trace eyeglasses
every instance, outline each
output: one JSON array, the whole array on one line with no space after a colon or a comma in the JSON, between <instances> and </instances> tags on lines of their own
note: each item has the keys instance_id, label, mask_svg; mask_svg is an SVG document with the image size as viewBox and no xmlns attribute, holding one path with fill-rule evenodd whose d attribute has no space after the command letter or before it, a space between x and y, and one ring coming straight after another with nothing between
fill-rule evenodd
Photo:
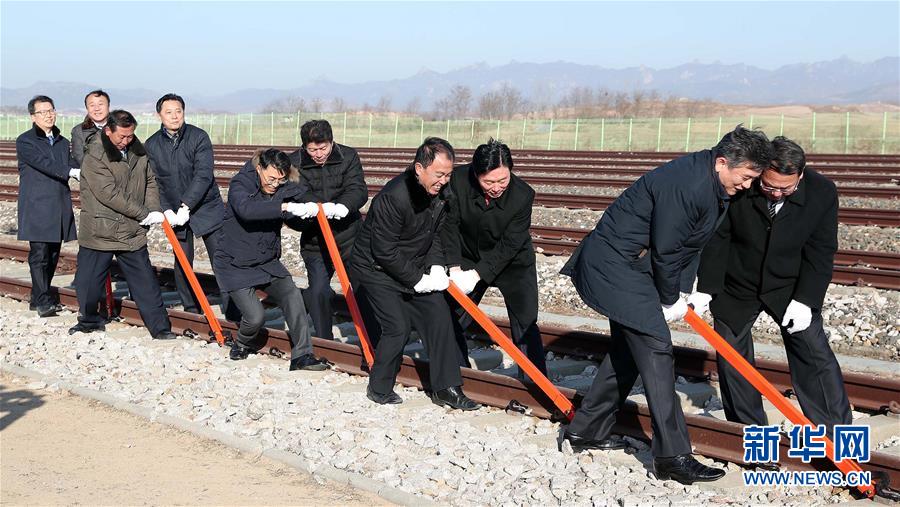
<instances>
[{"instance_id":1,"label":"eyeglasses","mask_svg":"<svg viewBox=\"0 0 900 507\"><path fill-rule=\"evenodd\" d=\"M266 184L271 185L279 186L284 184L288 180L285 178L276 178L267 176L265 179Z\"/></svg>"},{"instance_id":2,"label":"eyeglasses","mask_svg":"<svg viewBox=\"0 0 900 507\"><path fill-rule=\"evenodd\" d=\"M324 153L331 149L331 142L327 145L322 147L316 148L305 147L304 149L311 155L322 153Z\"/></svg>"},{"instance_id":3,"label":"eyeglasses","mask_svg":"<svg viewBox=\"0 0 900 507\"><path fill-rule=\"evenodd\" d=\"M779 193L785 196L789 195L795 192L799 188L800 181L791 187L785 188L771 187L764 184L760 180L759 185L763 191L771 193Z\"/></svg>"},{"instance_id":4,"label":"eyeglasses","mask_svg":"<svg viewBox=\"0 0 900 507\"><path fill-rule=\"evenodd\" d=\"M35 112L31 114L34 115L44 117L55 115L56 113L55 109L48 109L50 110L39 111L35 111Z\"/></svg>"}]
</instances>

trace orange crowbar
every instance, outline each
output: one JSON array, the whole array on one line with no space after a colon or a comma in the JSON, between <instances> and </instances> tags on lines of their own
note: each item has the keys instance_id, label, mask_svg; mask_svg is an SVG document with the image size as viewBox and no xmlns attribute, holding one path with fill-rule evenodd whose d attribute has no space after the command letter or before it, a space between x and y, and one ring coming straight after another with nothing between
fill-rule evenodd
<instances>
[{"instance_id":1,"label":"orange crowbar","mask_svg":"<svg viewBox=\"0 0 900 507\"><path fill-rule=\"evenodd\" d=\"M188 280L194 293L198 300L217 341L220 346L224 345L224 338L221 326L212 309L209 304L207 299L194 272L183 251L173 229L167 219L164 219L162 225L167 238L171 245L178 261Z\"/></svg>"},{"instance_id":2,"label":"orange crowbar","mask_svg":"<svg viewBox=\"0 0 900 507\"><path fill-rule=\"evenodd\" d=\"M482 327L489 335L494 342L498 344L548 397L570 422L574 416L574 407L570 400L563 395L556 387L527 357L466 294L461 291L455 283L449 282L448 292Z\"/></svg>"},{"instance_id":3,"label":"orange crowbar","mask_svg":"<svg viewBox=\"0 0 900 507\"><path fill-rule=\"evenodd\" d=\"M114 300L112 288L111 274L108 271L105 284L106 290L106 302L107 318L112 321L115 317L115 313Z\"/></svg>"},{"instance_id":4,"label":"orange crowbar","mask_svg":"<svg viewBox=\"0 0 900 507\"><path fill-rule=\"evenodd\" d=\"M783 414L794 424L814 426L810 420L795 407L741 355L696 313L693 309L689 308L684 318L687 323L715 348L714 349L727 361ZM862 468L853 459L845 459L838 462L834 461L834 448L832 440L825 435L824 440L828 457L834 462L838 469L846 475L851 472L861 472ZM856 488L869 498L875 496L875 489L870 485L861 485Z\"/></svg>"},{"instance_id":5,"label":"orange crowbar","mask_svg":"<svg viewBox=\"0 0 900 507\"><path fill-rule=\"evenodd\" d=\"M323 208L322 203L318 203L318 210L317 219L333 264L339 280L356 329L367 365L371 368L374 361L372 349L353 291L338 248Z\"/></svg>"}]
</instances>

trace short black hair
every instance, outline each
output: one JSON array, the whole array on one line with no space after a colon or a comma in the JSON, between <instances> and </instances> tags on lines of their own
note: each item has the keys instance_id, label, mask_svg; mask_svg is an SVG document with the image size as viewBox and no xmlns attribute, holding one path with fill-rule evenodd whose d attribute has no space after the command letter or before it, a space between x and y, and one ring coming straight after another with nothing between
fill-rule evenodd
<instances>
[{"instance_id":1,"label":"short black hair","mask_svg":"<svg viewBox=\"0 0 900 507\"><path fill-rule=\"evenodd\" d=\"M511 170L513 169L513 162L510 150L508 146L500 141L490 138L487 143L479 145L475 150L472 159L471 165L475 174L479 176L499 167L504 166Z\"/></svg>"},{"instance_id":2,"label":"short black hair","mask_svg":"<svg viewBox=\"0 0 900 507\"><path fill-rule=\"evenodd\" d=\"M35 113L35 104L41 102L46 102L51 104L55 110L55 105L53 101L50 97L43 95L37 95L30 99L27 105L28 111L31 116Z\"/></svg>"},{"instance_id":3,"label":"short black hair","mask_svg":"<svg viewBox=\"0 0 900 507\"><path fill-rule=\"evenodd\" d=\"M305 146L309 143L333 142L333 133L331 125L328 121L320 119L321 120L311 120L306 122L301 126L300 133L302 145Z\"/></svg>"},{"instance_id":4,"label":"short black hair","mask_svg":"<svg viewBox=\"0 0 900 507\"><path fill-rule=\"evenodd\" d=\"M97 89L90 92L85 95L84 100L85 107L87 107L87 101L91 96L105 97L109 105L110 101L110 97L106 92L101 89Z\"/></svg>"},{"instance_id":5,"label":"short black hair","mask_svg":"<svg viewBox=\"0 0 900 507\"><path fill-rule=\"evenodd\" d=\"M260 152L258 158L258 162L261 167L266 168L272 166L279 170L282 173L286 175L290 173L291 163L289 156L284 152L276 148L269 148Z\"/></svg>"},{"instance_id":6,"label":"short black hair","mask_svg":"<svg viewBox=\"0 0 900 507\"><path fill-rule=\"evenodd\" d=\"M802 174L806 162L804 150L798 144L783 136L779 136L772 139L773 156L771 168L777 172L785 175Z\"/></svg>"},{"instance_id":7,"label":"short black hair","mask_svg":"<svg viewBox=\"0 0 900 507\"><path fill-rule=\"evenodd\" d=\"M416 152L414 162L412 168L417 163L421 164L423 168L428 168L434 161L437 155L443 153L449 158L451 162L455 161L455 153L453 148L449 142L443 139L435 137L429 137L424 140L423 144L419 146Z\"/></svg>"},{"instance_id":8,"label":"short black hair","mask_svg":"<svg viewBox=\"0 0 900 507\"><path fill-rule=\"evenodd\" d=\"M138 125L138 123L134 116L129 112L125 110L114 110L109 114L106 126L110 128L110 131L115 132L118 127L127 128Z\"/></svg>"},{"instance_id":9,"label":"short black hair","mask_svg":"<svg viewBox=\"0 0 900 507\"><path fill-rule=\"evenodd\" d=\"M171 100L175 100L179 102L183 110L185 109L185 103L182 97L174 93L167 93L158 99L156 103L156 112L160 113L164 102Z\"/></svg>"},{"instance_id":10,"label":"short black hair","mask_svg":"<svg viewBox=\"0 0 900 507\"><path fill-rule=\"evenodd\" d=\"M724 157L727 161L728 167L732 168L747 163L757 172L761 172L770 167L773 156L772 145L765 134L760 129L748 130L740 124L731 132L727 133L713 149L715 157Z\"/></svg>"}]
</instances>

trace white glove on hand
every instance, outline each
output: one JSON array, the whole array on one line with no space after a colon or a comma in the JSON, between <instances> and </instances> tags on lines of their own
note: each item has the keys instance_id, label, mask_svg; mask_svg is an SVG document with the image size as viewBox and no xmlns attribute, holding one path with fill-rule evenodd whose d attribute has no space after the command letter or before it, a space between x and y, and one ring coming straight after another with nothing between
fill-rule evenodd
<instances>
[{"instance_id":1,"label":"white glove on hand","mask_svg":"<svg viewBox=\"0 0 900 507\"><path fill-rule=\"evenodd\" d=\"M475 269L469 270L453 270L450 275L450 279L456 284L463 293L468 294L472 292L477 284L480 280L480 277Z\"/></svg>"},{"instance_id":2,"label":"white glove on hand","mask_svg":"<svg viewBox=\"0 0 900 507\"><path fill-rule=\"evenodd\" d=\"M335 203L334 206L333 218L339 220L345 217L349 214L349 209L344 205L339 203Z\"/></svg>"},{"instance_id":3,"label":"white glove on hand","mask_svg":"<svg viewBox=\"0 0 900 507\"><path fill-rule=\"evenodd\" d=\"M811 308L795 300L791 300L785 312L781 325L787 329L788 333L793 334L806 330L811 323L812 316L811 312ZM790 327L787 326L793 321Z\"/></svg>"},{"instance_id":4,"label":"white glove on hand","mask_svg":"<svg viewBox=\"0 0 900 507\"><path fill-rule=\"evenodd\" d=\"M177 214L170 209L168 209L163 212L165 218L169 223L172 227L176 227L178 221Z\"/></svg>"},{"instance_id":5,"label":"white glove on hand","mask_svg":"<svg viewBox=\"0 0 900 507\"><path fill-rule=\"evenodd\" d=\"M81 170L76 168L71 168L69 172L69 177L72 178L77 179L75 180L80 181L80 174Z\"/></svg>"},{"instance_id":6,"label":"white glove on hand","mask_svg":"<svg viewBox=\"0 0 900 507\"><path fill-rule=\"evenodd\" d=\"M694 292L688 296L687 301L688 304L693 306L695 312L699 315L701 315L709 309L709 305L712 299L712 295L700 292Z\"/></svg>"},{"instance_id":7,"label":"white glove on hand","mask_svg":"<svg viewBox=\"0 0 900 507\"><path fill-rule=\"evenodd\" d=\"M331 202L326 202L321 205L327 218L331 219L335 217L335 204Z\"/></svg>"},{"instance_id":8,"label":"white glove on hand","mask_svg":"<svg viewBox=\"0 0 900 507\"><path fill-rule=\"evenodd\" d=\"M190 217L190 208L186 205L182 204L178 211L176 215L177 224L172 224L175 225L182 226L187 223Z\"/></svg>"},{"instance_id":9,"label":"white glove on hand","mask_svg":"<svg viewBox=\"0 0 900 507\"><path fill-rule=\"evenodd\" d=\"M149 226L162 224L165 218L163 213L156 211L151 211L144 220L139 223L140 225L145 226Z\"/></svg>"},{"instance_id":10,"label":"white glove on hand","mask_svg":"<svg viewBox=\"0 0 900 507\"><path fill-rule=\"evenodd\" d=\"M688 308L687 304L684 299L680 298L673 304L669 305L662 304L662 309L666 322L673 322L682 319L686 313Z\"/></svg>"},{"instance_id":11,"label":"white glove on hand","mask_svg":"<svg viewBox=\"0 0 900 507\"><path fill-rule=\"evenodd\" d=\"M298 203L292 202L287 204L286 211L302 219L307 219L315 216L318 212L318 207L316 203L309 202L305 203Z\"/></svg>"},{"instance_id":12,"label":"white glove on hand","mask_svg":"<svg viewBox=\"0 0 900 507\"><path fill-rule=\"evenodd\" d=\"M413 288L416 293L424 293L431 292L434 290L431 288L432 282L431 277L427 274L423 274L422 278L416 284Z\"/></svg>"},{"instance_id":13,"label":"white glove on hand","mask_svg":"<svg viewBox=\"0 0 900 507\"><path fill-rule=\"evenodd\" d=\"M431 289L434 291L445 291L449 286L449 279L443 266L437 265L431 266L429 275L431 279Z\"/></svg>"}]
</instances>

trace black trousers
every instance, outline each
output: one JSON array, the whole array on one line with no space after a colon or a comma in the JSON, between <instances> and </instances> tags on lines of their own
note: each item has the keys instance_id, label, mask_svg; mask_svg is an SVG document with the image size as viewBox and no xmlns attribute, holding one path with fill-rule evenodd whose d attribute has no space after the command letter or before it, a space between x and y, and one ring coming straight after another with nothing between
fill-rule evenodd
<instances>
[{"instance_id":1,"label":"black trousers","mask_svg":"<svg viewBox=\"0 0 900 507\"><path fill-rule=\"evenodd\" d=\"M378 284L363 283L354 283L354 289L367 332L375 347L374 362L370 372L369 385L375 393L386 394L392 391L402 362L403 350L409 339L411 329L416 329L421 337L429 360L429 384L426 389L436 391L463 385L457 358L458 351L454 342L452 313L442 293L409 294Z\"/></svg>"},{"instance_id":2,"label":"black trousers","mask_svg":"<svg viewBox=\"0 0 900 507\"><path fill-rule=\"evenodd\" d=\"M812 322L806 330L791 335L783 326L781 330L790 371L793 388L804 414L815 424L827 425L829 436L835 424L852 424L852 415L840 367L828 343L820 313L814 311ZM767 425L761 394L722 357L717 355L718 374L722 401L726 416L729 421L745 424ZM728 325L718 319L714 320L714 329L745 358L751 365L755 365L754 348L751 332L761 308L742 326L736 335Z\"/></svg>"},{"instance_id":3,"label":"black trousers","mask_svg":"<svg viewBox=\"0 0 900 507\"><path fill-rule=\"evenodd\" d=\"M654 457L670 457L691 453L691 445L682 408L674 389L675 381L673 350L670 336L662 337L645 334L614 321L610 321L612 339L611 348L601 364L593 383L569 427L568 431L587 438L608 438L616 421L616 413L627 398L639 374L641 375L650 412L653 436L651 449Z\"/></svg>"},{"instance_id":4,"label":"black trousers","mask_svg":"<svg viewBox=\"0 0 900 507\"><path fill-rule=\"evenodd\" d=\"M180 297L185 311L193 313L200 313L201 306L195 295L194 295L189 282L176 257L175 261L174 278L176 289ZM179 243L187 258L192 268L193 267L194 253L194 235L188 226L185 232L185 239L179 239ZM217 249L218 243L218 230L201 237L204 243L211 263ZM223 298L223 312L226 312L226 303Z\"/></svg>"},{"instance_id":5,"label":"black trousers","mask_svg":"<svg viewBox=\"0 0 900 507\"><path fill-rule=\"evenodd\" d=\"M539 328L537 324L538 308L537 282L535 269L518 271L515 276L498 277L491 286L480 280L469 296L476 304L480 303L488 287L493 286L497 287L503 296L507 310L513 341L520 349L542 373L547 374L544 349ZM457 317L454 323L454 329L460 352L460 365L468 367L468 349L463 332L471 325L474 319L447 293L447 298Z\"/></svg>"},{"instance_id":6,"label":"black trousers","mask_svg":"<svg viewBox=\"0 0 900 507\"><path fill-rule=\"evenodd\" d=\"M309 287L302 291L304 301L312 319L315 330L316 336L324 339L333 340L332 323L332 310L331 299L334 294L330 284L335 269L327 251L323 253L317 253L301 251L301 256L305 264L309 283Z\"/></svg>"},{"instance_id":7,"label":"black trousers","mask_svg":"<svg viewBox=\"0 0 900 507\"><path fill-rule=\"evenodd\" d=\"M268 284L240 289L228 292L229 298L242 314L237 338L238 342L245 347L256 348L254 342L265 322L263 305L256 295L256 289L264 290L283 312L292 346L290 358L295 359L307 354L313 354L313 349L304 304L299 290L289 276L281 278L273 278Z\"/></svg>"},{"instance_id":8,"label":"black trousers","mask_svg":"<svg viewBox=\"0 0 900 507\"><path fill-rule=\"evenodd\" d=\"M45 308L56 303L50 293L51 284L58 262L61 246L60 242L30 242L28 261L32 284L31 299L31 305L37 308Z\"/></svg>"},{"instance_id":9,"label":"black trousers","mask_svg":"<svg viewBox=\"0 0 900 507\"><path fill-rule=\"evenodd\" d=\"M153 271L146 246L134 251L98 251L83 246L79 248L75 281L80 313L78 319L82 323L94 325L104 323L105 319L98 313L98 305L105 294L105 279L114 255L128 284L131 295L137 306L145 325L153 337L164 331L171 331L171 325L164 306L158 281Z\"/></svg>"}]
</instances>

